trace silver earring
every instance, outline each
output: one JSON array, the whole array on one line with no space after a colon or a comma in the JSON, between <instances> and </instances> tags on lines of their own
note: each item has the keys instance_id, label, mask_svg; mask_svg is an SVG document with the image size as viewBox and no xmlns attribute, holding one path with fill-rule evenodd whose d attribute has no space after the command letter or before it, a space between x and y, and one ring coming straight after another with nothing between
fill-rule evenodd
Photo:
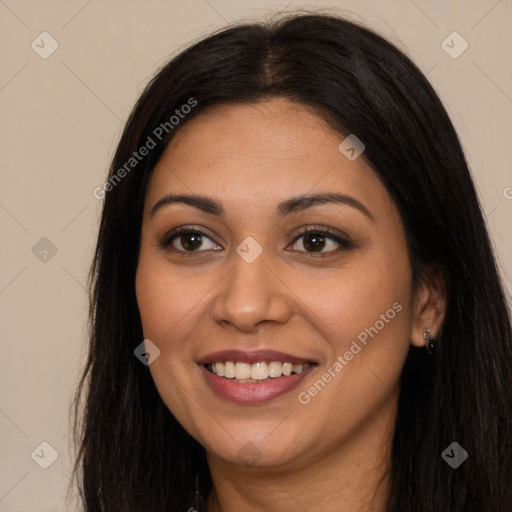
<instances>
[{"instance_id":1,"label":"silver earring","mask_svg":"<svg viewBox=\"0 0 512 512\"><path fill-rule=\"evenodd\" d=\"M435 340L432 337L431 330L427 328L424 333L423 336L426 343L425 347L428 354L430 357L434 352L434 344Z\"/></svg>"},{"instance_id":2,"label":"silver earring","mask_svg":"<svg viewBox=\"0 0 512 512\"><path fill-rule=\"evenodd\" d=\"M195 490L194 507L189 509L189 512L197 512L201 510L206 510L206 506L199 490L199 484L198 480L199 476L196 472L195 481Z\"/></svg>"}]
</instances>

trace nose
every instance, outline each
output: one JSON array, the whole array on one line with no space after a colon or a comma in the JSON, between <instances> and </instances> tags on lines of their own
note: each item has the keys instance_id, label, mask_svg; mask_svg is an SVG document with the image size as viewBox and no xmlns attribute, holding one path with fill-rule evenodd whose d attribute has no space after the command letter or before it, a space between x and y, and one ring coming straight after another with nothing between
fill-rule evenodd
<instances>
[{"instance_id":1,"label":"nose","mask_svg":"<svg viewBox=\"0 0 512 512\"><path fill-rule=\"evenodd\" d=\"M255 261L248 263L235 253L233 267L217 289L217 294L214 299L212 312L214 320L220 324L233 326L243 332L253 332L260 326L267 323L284 324L292 317L293 313L291 298L292 294L287 286L270 266L269 260L264 251Z\"/></svg>"}]
</instances>

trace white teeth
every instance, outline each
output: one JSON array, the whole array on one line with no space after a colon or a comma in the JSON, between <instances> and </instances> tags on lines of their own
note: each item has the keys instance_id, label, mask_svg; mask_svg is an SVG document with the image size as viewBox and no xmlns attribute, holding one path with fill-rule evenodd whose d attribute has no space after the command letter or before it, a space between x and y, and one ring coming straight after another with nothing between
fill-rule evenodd
<instances>
[{"instance_id":1,"label":"white teeth","mask_svg":"<svg viewBox=\"0 0 512 512\"><path fill-rule=\"evenodd\" d=\"M243 363L237 362L235 365L235 378L239 380L243 380L250 379L251 377L251 364L247 363Z\"/></svg>"},{"instance_id":2,"label":"white teeth","mask_svg":"<svg viewBox=\"0 0 512 512\"><path fill-rule=\"evenodd\" d=\"M215 362L210 365L211 371L218 376L241 381L248 381L253 382L267 380L269 377L274 378L281 377L282 375L287 376L300 373L311 364L293 364L289 362L282 363L278 361L264 362L258 362L253 364L229 361L227 362Z\"/></svg>"},{"instance_id":3,"label":"white teeth","mask_svg":"<svg viewBox=\"0 0 512 512\"><path fill-rule=\"evenodd\" d=\"M219 362L218 362L216 363L215 364L216 370L216 374L222 377L223 375L224 377L224 364Z\"/></svg>"},{"instance_id":4,"label":"white teeth","mask_svg":"<svg viewBox=\"0 0 512 512\"><path fill-rule=\"evenodd\" d=\"M297 374L302 372L304 367L305 366L301 364L299 365L292 365L292 373L296 373Z\"/></svg>"},{"instance_id":5,"label":"white teeth","mask_svg":"<svg viewBox=\"0 0 512 512\"><path fill-rule=\"evenodd\" d=\"M268 364L268 376L271 377L280 377L282 374L282 363L278 361L273 361L269 363Z\"/></svg>"},{"instance_id":6,"label":"white teeth","mask_svg":"<svg viewBox=\"0 0 512 512\"><path fill-rule=\"evenodd\" d=\"M227 362L225 363L224 364L224 377L229 378L235 378L235 364L232 362Z\"/></svg>"},{"instance_id":7,"label":"white teeth","mask_svg":"<svg viewBox=\"0 0 512 512\"><path fill-rule=\"evenodd\" d=\"M257 380L262 380L267 379L269 375L268 371L268 367L266 362L260 362L252 364L251 369L251 378Z\"/></svg>"}]
</instances>

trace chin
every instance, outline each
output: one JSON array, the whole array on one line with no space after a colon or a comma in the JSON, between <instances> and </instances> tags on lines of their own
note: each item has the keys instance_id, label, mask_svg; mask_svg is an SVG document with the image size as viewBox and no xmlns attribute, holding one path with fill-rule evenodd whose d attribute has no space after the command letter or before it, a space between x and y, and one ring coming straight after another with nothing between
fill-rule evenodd
<instances>
[{"instance_id":1,"label":"chin","mask_svg":"<svg viewBox=\"0 0 512 512\"><path fill-rule=\"evenodd\" d=\"M304 436L297 431L297 435L288 432L279 436L275 435L270 440L267 434L259 436L255 435L249 435L230 438L228 442L216 443L211 440L201 443L205 446L209 458L218 458L230 464L247 467L274 468L294 463L300 456L304 449Z\"/></svg>"}]
</instances>

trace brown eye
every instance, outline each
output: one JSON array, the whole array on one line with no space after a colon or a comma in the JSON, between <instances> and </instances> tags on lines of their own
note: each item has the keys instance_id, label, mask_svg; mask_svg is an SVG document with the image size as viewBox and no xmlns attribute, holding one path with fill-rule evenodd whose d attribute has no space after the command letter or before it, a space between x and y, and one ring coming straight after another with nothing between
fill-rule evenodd
<instances>
[{"instance_id":1,"label":"brown eye","mask_svg":"<svg viewBox=\"0 0 512 512\"><path fill-rule=\"evenodd\" d=\"M326 243L325 238L321 235L314 233L304 235L303 240L303 246L309 251L317 252L322 251Z\"/></svg>"},{"instance_id":2,"label":"brown eye","mask_svg":"<svg viewBox=\"0 0 512 512\"><path fill-rule=\"evenodd\" d=\"M353 248L352 242L345 238L330 232L327 228L316 228L303 231L296 239L293 244L293 248L298 251L312 254L316 253L321 254L333 253L343 249L348 249Z\"/></svg>"},{"instance_id":3,"label":"brown eye","mask_svg":"<svg viewBox=\"0 0 512 512\"><path fill-rule=\"evenodd\" d=\"M199 230L183 229L179 229L173 231L166 236L159 244L162 248L184 253L201 252L209 250L221 250L222 248L217 244L207 235Z\"/></svg>"},{"instance_id":4,"label":"brown eye","mask_svg":"<svg viewBox=\"0 0 512 512\"><path fill-rule=\"evenodd\" d=\"M173 241L179 240L183 248L188 251L193 251L199 248L203 243L201 234L191 232L193 233L182 234L179 238L177 238ZM174 242L173 245L175 247Z\"/></svg>"}]
</instances>

